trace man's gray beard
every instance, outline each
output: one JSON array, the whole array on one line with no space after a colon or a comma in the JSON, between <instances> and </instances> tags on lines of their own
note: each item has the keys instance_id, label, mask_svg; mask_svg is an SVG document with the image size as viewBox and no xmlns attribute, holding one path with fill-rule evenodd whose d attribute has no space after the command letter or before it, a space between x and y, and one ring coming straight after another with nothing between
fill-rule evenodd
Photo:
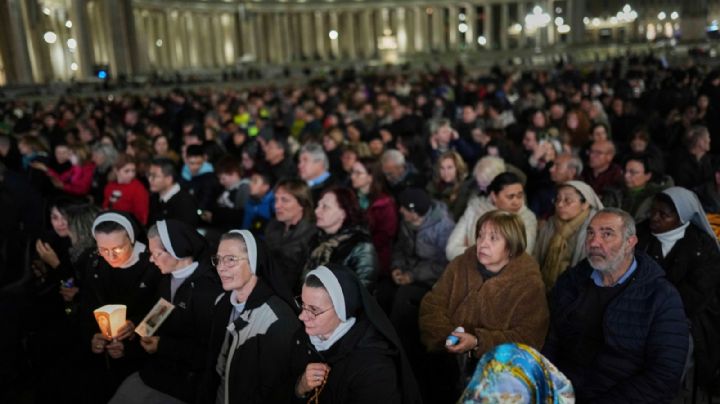
<instances>
[{"instance_id":1,"label":"man's gray beard","mask_svg":"<svg viewBox=\"0 0 720 404\"><path fill-rule=\"evenodd\" d=\"M618 252L617 256L616 256L611 259L606 258L605 260L606 264L603 266L596 266L592 261L592 259L588 258L588 262L592 268L602 273L611 273L615 271L619 265L625 258L621 252Z\"/></svg>"}]
</instances>

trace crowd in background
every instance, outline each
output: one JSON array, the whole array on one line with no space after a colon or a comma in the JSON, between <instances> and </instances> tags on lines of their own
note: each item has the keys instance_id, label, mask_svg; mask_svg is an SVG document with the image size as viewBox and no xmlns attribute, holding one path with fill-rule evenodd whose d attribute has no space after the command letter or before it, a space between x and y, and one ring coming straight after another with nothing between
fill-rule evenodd
<instances>
[{"instance_id":1,"label":"crowd in background","mask_svg":"<svg viewBox=\"0 0 720 404\"><path fill-rule=\"evenodd\" d=\"M393 402L454 402L472 375L508 342L525 344L517 354L564 373L555 384L565 386L569 377L579 401L618 398L668 402L681 393L686 378L711 393L720 369L720 115L720 70L691 65L668 67L651 56L630 56L587 68L561 63L552 69L528 71L495 68L484 74L469 73L462 65L435 71L348 71L302 84L216 91L176 89L162 95L71 97L48 103L15 100L0 104L0 304L6 326L0 341L0 387L28 384L37 402L134 402L142 391L147 402L241 402L244 396L262 402L319 399L324 402L370 402L382 396ZM621 358L600 348L603 331L574 318L568 307L580 282L569 268L590 272L595 225L617 211L624 211L623 224L632 223L635 278L631 287L580 301L589 307L628 300L610 321L632 330L614 337L643 340L658 328L634 319L653 317L655 308L634 309L658 276L673 284L663 301L677 301L681 316L666 321L690 326L686 334L663 334L664 359L680 365L623 390L613 382L652 366L634 351ZM133 329L160 296L180 307L157 339L133 336ZM91 312L102 304L127 302L129 325L117 339L99 335ZM601 377L580 371L578 361L597 365L614 376ZM462 400L478 399L474 378ZM324 308L331 306L334 320L321 321ZM460 342L446 349L445 340L451 332Z\"/></svg>"}]
</instances>

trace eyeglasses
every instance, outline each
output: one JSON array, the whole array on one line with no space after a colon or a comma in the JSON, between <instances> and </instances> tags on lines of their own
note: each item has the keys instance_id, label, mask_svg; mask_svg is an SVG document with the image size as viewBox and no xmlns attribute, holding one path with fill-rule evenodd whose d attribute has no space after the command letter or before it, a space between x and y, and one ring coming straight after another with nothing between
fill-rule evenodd
<instances>
[{"instance_id":1,"label":"eyeglasses","mask_svg":"<svg viewBox=\"0 0 720 404\"><path fill-rule=\"evenodd\" d=\"M116 257L122 254L128 247L127 244L126 246L116 247L111 249L103 248L98 248L97 250L98 254L104 257L110 256L111 255Z\"/></svg>"},{"instance_id":2,"label":"eyeglasses","mask_svg":"<svg viewBox=\"0 0 720 404\"><path fill-rule=\"evenodd\" d=\"M153 259L157 259L161 256L167 252L165 251L159 251L155 253L150 252L152 253L150 254Z\"/></svg>"},{"instance_id":3,"label":"eyeglasses","mask_svg":"<svg viewBox=\"0 0 720 404\"><path fill-rule=\"evenodd\" d=\"M296 306L302 311L306 311L309 315L311 319L314 319L318 317L324 313L334 308L332 306L326 309L322 310L314 310L307 306L303 304L301 297L302 296L297 296L294 298Z\"/></svg>"},{"instance_id":4,"label":"eyeglasses","mask_svg":"<svg viewBox=\"0 0 720 404\"><path fill-rule=\"evenodd\" d=\"M226 267L231 268L235 266L239 262L243 260L247 260L247 257L243 257L231 255L222 256L218 255L211 256L211 261L212 265L217 266L222 263Z\"/></svg>"}]
</instances>

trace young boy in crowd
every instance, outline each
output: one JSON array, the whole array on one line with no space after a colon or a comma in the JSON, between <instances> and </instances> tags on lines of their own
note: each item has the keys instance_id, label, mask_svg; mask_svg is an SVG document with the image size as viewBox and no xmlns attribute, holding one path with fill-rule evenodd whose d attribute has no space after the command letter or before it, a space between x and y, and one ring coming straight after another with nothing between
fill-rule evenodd
<instances>
[{"instance_id":1,"label":"young boy in crowd","mask_svg":"<svg viewBox=\"0 0 720 404\"><path fill-rule=\"evenodd\" d=\"M270 219L274 214L274 192L271 191L271 179L266 173L254 173L250 179L250 197L245 205L245 210L242 228L250 230L255 236L262 237L265 226Z\"/></svg>"}]
</instances>

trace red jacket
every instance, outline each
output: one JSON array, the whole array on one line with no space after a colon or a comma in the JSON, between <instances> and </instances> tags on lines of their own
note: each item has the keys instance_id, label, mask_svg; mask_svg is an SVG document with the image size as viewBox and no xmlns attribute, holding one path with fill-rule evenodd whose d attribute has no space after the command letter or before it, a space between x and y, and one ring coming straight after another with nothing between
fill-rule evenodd
<instances>
[{"instance_id":1,"label":"red jacket","mask_svg":"<svg viewBox=\"0 0 720 404\"><path fill-rule=\"evenodd\" d=\"M108 209L112 209L131 213L143 225L147 224L149 212L149 192L138 179L133 179L129 184L120 184L116 181L111 182L106 185L104 192L103 208Z\"/></svg>"},{"instance_id":2,"label":"red jacket","mask_svg":"<svg viewBox=\"0 0 720 404\"><path fill-rule=\"evenodd\" d=\"M60 180L63 184L63 189L66 193L78 196L84 196L88 194L90 190L96 165L92 162L88 162L80 166L74 165L68 170L60 174L48 168L48 174Z\"/></svg>"},{"instance_id":3,"label":"red jacket","mask_svg":"<svg viewBox=\"0 0 720 404\"><path fill-rule=\"evenodd\" d=\"M380 273L388 276L391 270L390 266L392 255L392 244L396 237L398 230L398 209L392 197L388 195L384 194L373 201L371 205L367 210L368 222L373 244L377 252L380 268Z\"/></svg>"}]
</instances>

